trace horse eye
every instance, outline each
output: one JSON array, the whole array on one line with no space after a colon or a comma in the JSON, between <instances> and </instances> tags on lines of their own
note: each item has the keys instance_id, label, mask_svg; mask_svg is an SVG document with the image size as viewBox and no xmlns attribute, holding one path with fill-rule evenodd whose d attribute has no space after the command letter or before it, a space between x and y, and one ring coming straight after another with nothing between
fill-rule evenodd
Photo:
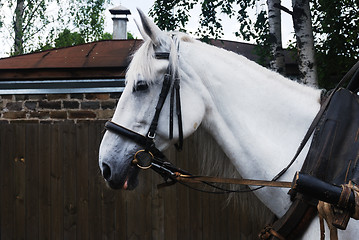
<instances>
[{"instance_id":1,"label":"horse eye","mask_svg":"<svg viewBox=\"0 0 359 240\"><path fill-rule=\"evenodd\" d=\"M146 81L141 80L140 82L139 80L134 88L134 92L137 91L143 91L148 89L148 85Z\"/></svg>"}]
</instances>

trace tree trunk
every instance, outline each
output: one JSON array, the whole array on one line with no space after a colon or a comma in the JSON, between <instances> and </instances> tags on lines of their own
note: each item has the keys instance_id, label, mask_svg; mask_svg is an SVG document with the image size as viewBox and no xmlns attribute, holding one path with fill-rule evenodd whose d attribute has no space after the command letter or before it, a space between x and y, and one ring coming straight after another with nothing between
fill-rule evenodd
<instances>
[{"instance_id":1,"label":"tree trunk","mask_svg":"<svg viewBox=\"0 0 359 240\"><path fill-rule=\"evenodd\" d=\"M269 34L270 47L271 55L270 65L271 69L272 69L280 73L285 73L285 64L283 50L282 46L281 31L281 10L277 7L276 6L280 5L281 1L282 0L267 0L268 12Z\"/></svg>"},{"instance_id":2,"label":"tree trunk","mask_svg":"<svg viewBox=\"0 0 359 240\"><path fill-rule=\"evenodd\" d=\"M295 33L297 41L297 45L299 57L299 70L301 74L301 81L305 84L313 86L318 86L317 73L317 69L315 59L314 41L313 34L311 19L311 15L310 11L309 0L292 0L293 12L293 21Z\"/></svg>"},{"instance_id":3,"label":"tree trunk","mask_svg":"<svg viewBox=\"0 0 359 240\"><path fill-rule=\"evenodd\" d=\"M24 53L23 40L23 25L24 5L24 0L17 0L16 6L14 14L13 26L15 35L14 44L14 50L13 54L16 55L22 54Z\"/></svg>"}]
</instances>

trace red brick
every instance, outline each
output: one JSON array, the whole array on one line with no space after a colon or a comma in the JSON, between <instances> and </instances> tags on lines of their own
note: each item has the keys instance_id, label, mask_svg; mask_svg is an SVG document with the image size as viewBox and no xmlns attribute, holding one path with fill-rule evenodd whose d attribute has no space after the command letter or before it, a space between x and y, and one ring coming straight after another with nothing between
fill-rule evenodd
<instances>
[{"instance_id":1,"label":"red brick","mask_svg":"<svg viewBox=\"0 0 359 240\"><path fill-rule=\"evenodd\" d=\"M108 100L110 98L110 94L106 93L102 94L86 94L86 99L93 100L97 99L100 100Z\"/></svg>"},{"instance_id":2,"label":"red brick","mask_svg":"<svg viewBox=\"0 0 359 240\"><path fill-rule=\"evenodd\" d=\"M78 101L63 101L63 107L67 109L78 109L80 105Z\"/></svg>"},{"instance_id":3,"label":"red brick","mask_svg":"<svg viewBox=\"0 0 359 240\"><path fill-rule=\"evenodd\" d=\"M27 123L25 124L32 123L39 123L39 120L35 119L13 119L15 120L10 120L10 123Z\"/></svg>"},{"instance_id":4,"label":"red brick","mask_svg":"<svg viewBox=\"0 0 359 240\"><path fill-rule=\"evenodd\" d=\"M79 119L88 118L95 118L97 117L96 113L92 111L80 110L78 111L70 111L69 113L69 117L70 119L74 119L81 118Z\"/></svg>"},{"instance_id":5,"label":"red brick","mask_svg":"<svg viewBox=\"0 0 359 240\"><path fill-rule=\"evenodd\" d=\"M49 94L48 93L47 98L49 101L63 99L67 99L68 97L68 95L66 94Z\"/></svg>"},{"instance_id":6,"label":"red brick","mask_svg":"<svg viewBox=\"0 0 359 240\"><path fill-rule=\"evenodd\" d=\"M61 101L40 101L38 107L44 109L61 109Z\"/></svg>"},{"instance_id":7,"label":"red brick","mask_svg":"<svg viewBox=\"0 0 359 240\"><path fill-rule=\"evenodd\" d=\"M102 109L115 109L116 107L116 101L114 100L108 100L110 101L105 101L101 102L101 105Z\"/></svg>"},{"instance_id":8,"label":"red brick","mask_svg":"<svg viewBox=\"0 0 359 240\"><path fill-rule=\"evenodd\" d=\"M81 102L81 109L98 109L100 108L100 104L99 101L88 101L86 102Z\"/></svg>"},{"instance_id":9,"label":"red brick","mask_svg":"<svg viewBox=\"0 0 359 240\"><path fill-rule=\"evenodd\" d=\"M15 95L1 95L2 99L11 100L13 100L13 96Z\"/></svg>"},{"instance_id":10,"label":"red brick","mask_svg":"<svg viewBox=\"0 0 359 240\"><path fill-rule=\"evenodd\" d=\"M21 111L22 109L22 102L9 102L6 104L6 108L7 108L11 111Z\"/></svg>"},{"instance_id":11,"label":"red brick","mask_svg":"<svg viewBox=\"0 0 359 240\"><path fill-rule=\"evenodd\" d=\"M38 112L30 112L30 118L46 119L48 119L50 116L50 112L46 111L42 111Z\"/></svg>"},{"instance_id":12,"label":"red brick","mask_svg":"<svg viewBox=\"0 0 359 240\"><path fill-rule=\"evenodd\" d=\"M101 110L97 111L98 119L106 119L108 120L112 118L114 114L114 110L110 109L105 109L107 110Z\"/></svg>"},{"instance_id":13,"label":"red brick","mask_svg":"<svg viewBox=\"0 0 359 240\"><path fill-rule=\"evenodd\" d=\"M51 111L50 113L50 117L56 119L67 119L67 111Z\"/></svg>"},{"instance_id":14,"label":"red brick","mask_svg":"<svg viewBox=\"0 0 359 240\"><path fill-rule=\"evenodd\" d=\"M5 112L3 113L3 117L1 118L9 119L13 119L26 118L26 112L24 111L14 111L16 112L11 111L9 112Z\"/></svg>"}]
</instances>

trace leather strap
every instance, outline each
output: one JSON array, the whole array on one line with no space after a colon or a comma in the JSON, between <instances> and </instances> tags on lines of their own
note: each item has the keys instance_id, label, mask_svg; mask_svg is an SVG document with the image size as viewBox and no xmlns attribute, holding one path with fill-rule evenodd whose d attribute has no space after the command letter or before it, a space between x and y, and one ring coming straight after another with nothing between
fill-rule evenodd
<instances>
[{"instance_id":1,"label":"leather strap","mask_svg":"<svg viewBox=\"0 0 359 240\"><path fill-rule=\"evenodd\" d=\"M175 148L176 147L178 151L181 151L183 146L183 134L182 115L181 109L180 92L180 78L178 77L177 76L174 82L174 88L176 96L176 110L178 123L178 127L179 139L177 144L175 144Z\"/></svg>"},{"instance_id":2,"label":"leather strap","mask_svg":"<svg viewBox=\"0 0 359 240\"><path fill-rule=\"evenodd\" d=\"M171 83L171 77L169 74L165 74L162 88L160 93L158 102L157 102L155 114L150 126L147 137L154 139L156 131L157 130L159 117L165 101L167 97L168 93L170 89Z\"/></svg>"},{"instance_id":3,"label":"leather strap","mask_svg":"<svg viewBox=\"0 0 359 240\"><path fill-rule=\"evenodd\" d=\"M262 180L241 179L233 178L221 178L205 176L201 176L185 175L178 173L176 173L176 180L181 182L192 183L200 183L205 182L216 183L233 184L242 185L261 186L276 187L287 188L291 188L292 184L292 182L268 181Z\"/></svg>"},{"instance_id":4,"label":"leather strap","mask_svg":"<svg viewBox=\"0 0 359 240\"><path fill-rule=\"evenodd\" d=\"M155 157L165 159L164 155L160 150L156 148L153 141L142 135L138 133L119 125L113 122L109 121L108 120L105 124L105 129L116 133L128 138L138 144L142 146L147 146L147 150L152 153Z\"/></svg>"}]
</instances>

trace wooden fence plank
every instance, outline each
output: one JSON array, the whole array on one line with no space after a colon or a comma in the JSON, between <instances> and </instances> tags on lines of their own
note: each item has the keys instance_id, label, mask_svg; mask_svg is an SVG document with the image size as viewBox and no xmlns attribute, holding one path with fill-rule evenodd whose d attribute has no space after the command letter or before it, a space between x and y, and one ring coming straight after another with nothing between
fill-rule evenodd
<instances>
[{"instance_id":1,"label":"wooden fence plank","mask_svg":"<svg viewBox=\"0 0 359 240\"><path fill-rule=\"evenodd\" d=\"M164 240L164 217L165 213L164 210L164 206L163 195L161 189L160 190L156 189L156 185L158 182L158 176L156 176L152 171L151 177L152 181L151 202L151 210L152 210L150 214L151 216L151 225L152 239Z\"/></svg>"},{"instance_id":2,"label":"wooden fence plank","mask_svg":"<svg viewBox=\"0 0 359 240\"><path fill-rule=\"evenodd\" d=\"M25 203L26 209L26 238L31 239L39 239L39 178L38 143L38 132L39 124L29 124L26 128L26 142L29 142L33 144L26 144L25 162L26 164L26 199Z\"/></svg>"},{"instance_id":3,"label":"wooden fence plank","mask_svg":"<svg viewBox=\"0 0 359 240\"><path fill-rule=\"evenodd\" d=\"M151 183L151 171L144 171L140 173L140 182L138 187L128 196L127 201L127 214L126 212L127 218L127 239L151 239ZM128 194L130 193L122 193L124 194Z\"/></svg>"},{"instance_id":4,"label":"wooden fence plank","mask_svg":"<svg viewBox=\"0 0 359 240\"><path fill-rule=\"evenodd\" d=\"M178 185L177 188L177 215L178 219L177 224L177 232L180 233L180 236L185 239L191 239L190 227L189 226L191 212L190 214L189 191L189 189L182 185ZM182 151L177 153L176 156L177 166L178 166L183 169L189 169L189 164L187 160L188 159L189 147L188 142L187 140Z\"/></svg>"},{"instance_id":5,"label":"wooden fence plank","mask_svg":"<svg viewBox=\"0 0 359 240\"><path fill-rule=\"evenodd\" d=\"M178 220L177 214L178 216L177 200L178 184L173 186L162 189L159 190L163 196L163 206L165 215L164 216L164 239L178 239L182 236L180 232L179 233L177 227L179 219ZM176 153L174 147L171 147L170 149L166 151L166 155L175 165L177 164L176 159ZM157 181L161 181L163 180L158 177L157 176Z\"/></svg>"},{"instance_id":6,"label":"wooden fence plank","mask_svg":"<svg viewBox=\"0 0 359 240\"><path fill-rule=\"evenodd\" d=\"M103 122L94 122L93 127L89 127L89 145L88 168L88 172L89 176L88 187L89 200L88 205L89 210L88 223L89 224L88 228L89 240L97 240L102 239L102 227L101 200L101 196L103 184L102 176L100 175L100 171L98 165L98 151L100 143L102 138ZM116 238L119 239L125 239L123 238Z\"/></svg>"},{"instance_id":7,"label":"wooden fence plank","mask_svg":"<svg viewBox=\"0 0 359 240\"><path fill-rule=\"evenodd\" d=\"M88 201L89 203L88 194L88 189L89 185L88 183L89 179L88 172L89 166L88 162L90 151L94 146L89 146L89 128L94 126L88 122L84 123L77 124L76 144L77 146L76 152L77 168L76 174L77 196L77 201L78 211L77 222L78 226L77 233L78 238L89 239L88 230L89 226L88 221L89 216L88 207Z\"/></svg>"},{"instance_id":8,"label":"wooden fence plank","mask_svg":"<svg viewBox=\"0 0 359 240\"><path fill-rule=\"evenodd\" d=\"M194 190L190 190L189 193L190 220L189 225L192 240L193 239L203 239L202 228L203 228L202 209L203 211L201 198L203 193ZM189 171L194 173L198 172L200 168L199 165L197 149L198 134L195 134L187 139L188 152L187 159L183 160L188 162Z\"/></svg>"},{"instance_id":9,"label":"wooden fence plank","mask_svg":"<svg viewBox=\"0 0 359 240\"><path fill-rule=\"evenodd\" d=\"M51 138L52 126L47 123L42 123L39 127L39 189L39 239L51 239L51 230L49 224L51 221L51 186L50 187L51 179L50 173L51 161L51 148L48 146L51 146Z\"/></svg>"},{"instance_id":10,"label":"wooden fence plank","mask_svg":"<svg viewBox=\"0 0 359 240\"><path fill-rule=\"evenodd\" d=\"M63 202L64 210L64 239L76 239L77 229L78 225L77 218L78 214L77 193L77 188L76 183L78 162L76 152L77 145L76 138L76 126L72 124L66 125L61 123L60 128L60 132L63 138L63 143L59 146L62 152L63 172L63 185L64 191L63 193L64 197Z\"/></svg>"},{"instance_id":11,"label":"wooden fence plank","mask_svg":"<svg viewBox=\"0 0 359 240\"><path fill-rule=\"evenodd\" d=\"M27 176L26 172L27 165L32 161L28 159L26 155L26 128L22 125L16 125L14 134L16 139L15 146L14 151L15 149L14 166L14 188L15 194L14 209L15 222L14 229L14 238L18 239L22 239L26 237L27 221L26 203L27 203L29 195L26 193L30 190L26 189L27 187Z\"/></svg>"},{"instance_id":12,"label":"wooden fence plank","mask_svg":"<svg viewBox=\"0 0 359 240\"><path fill-rule=\"evenodd\" d=\"M64 214L63 210L64 208L64 204L63 197L64 199L63 184L63 150L58 146L61 146L65 140L62 134L63 129L62 124L54 124L53 129L51 143L51 175L50 173L51 179L51 232L52 234L51 239L57 240L64 239Z\"/></svg>"},{"instance_id":13,"label":"wooden fence plank","mask_svg":"<svg viewBox=\"0 0 359 240\"><path fill-rule=\"evenodd\" d=\"M15 221L13 204L16 198L13 182L15 169L14 168L14 163L15 157L14 148L15 144L14 140L15 130L14 126L7 123L0 123L0 150L0 161L0 203L0 238L5 240L10 239L14 239L16 235L12 235L17 231L14 229L16 225Z\"/></svg>"},{"instance_id":14,"label":"wooden fence plank","mask_svg":"<svg viewBox=\"0 0 359 240\"><path fill-rule=\"evenodd\" d=\"M116 192L108 188L104 187L102 190L102 201L101 205L102 213L102 229L103 239L115 239L115 235L116 215L116 202L115 204L116 198Z\"/></svg>"}]
</instances>

